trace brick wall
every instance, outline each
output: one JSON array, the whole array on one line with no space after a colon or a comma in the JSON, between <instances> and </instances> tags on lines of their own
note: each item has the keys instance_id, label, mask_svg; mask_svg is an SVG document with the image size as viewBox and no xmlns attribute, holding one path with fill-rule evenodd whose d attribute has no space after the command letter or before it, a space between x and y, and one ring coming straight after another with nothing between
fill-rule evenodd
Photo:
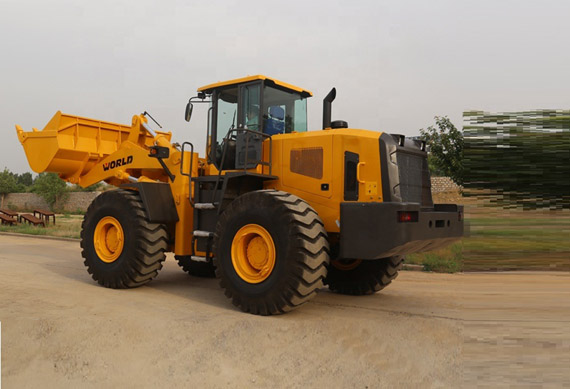
<instances>
[{"instance_id":1,"label":"brick wall","mask_svg":"<svg viewBox=\"0 0 570 389\"><path fill-rule=\"evenodd\" d=\"M31 211L34 209L49 209L49 207L42 197L33 193L12 193L6 195L4 201L4 207L9 208L13 208L19 211ZM78 211L85 212L90 204L101 192L70 192L67 200L63 206L63 211L68 212L76 212ZM451 192L458 192L461 188L457 185L448 177L431 177L432 193Z\"/></svg>"},{"instance_id":2,"label":"brick wall","mask_svg":"<svg viewBox=\"0 0 570 389\"><path fill-rule=\"evenodd\" d=\"M34 209L49 209L48 205L42 197L34 193L12 193L6 195L4 201L4 207L14 209L18 211L31 211ZM60 206L55 206L65 212L85 212L90 204L101 192L70 192L66 202Z\"/></svg>"},{"instance_id":3,"label":"brick wall","mask_svg":"<svg viewBox=\"0 0 570 389\"><path fill-rule=\"evenodd\" d=\"M456 192L463 188L456 184L448 177L431 177L432 193L451 192L450 191Z\"/></svg>"}]
</instances>

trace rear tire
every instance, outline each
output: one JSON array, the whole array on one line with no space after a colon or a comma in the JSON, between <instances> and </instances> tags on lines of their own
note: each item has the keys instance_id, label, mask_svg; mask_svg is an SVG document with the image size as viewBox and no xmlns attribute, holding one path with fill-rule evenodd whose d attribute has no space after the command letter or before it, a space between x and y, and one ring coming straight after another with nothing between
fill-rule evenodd
<instances>
[{"instance_id":1,"label":"rear tire","mask_svg":"<svg viewBox=\"0 0 570 389\"><path fill-rule=\"evenodd\" d=\"M96 198L89 207L84 217L81 234L81 246L84 263L93 279L103 286L117 289L138 287L147 283L157 275L162 266L168 246L168 235L164 225L149 222L142 202L137 192L123 190L114 190L103 193ZM109 230L116 231L112 235Z\"/></svg>"},{"instance_id":2,"label":"rear tire","mask_svg":"<svg viewBox=\"0 0 570 389\"><path fill-rule=\"evenodd\" d=\"M280 314L294 309L308 301L315 296L326 274L329 261L329 245L323 223L311 206L296 196L283 192L272 190L264 190L247 193L234 200L223 213L217 224L214 243L216 274L227 297L231 298L233 304L246 312L263 315Z\"/></svg>"},{"instance_id":3,"label":"rear tire","mask_svg":"<svg viewBox=\"0 0 570 389\"><path fill-rule=\"evenodd\" d=\"M209 278L215 278L215 267L212 261L208 262L201 262L192 260L189 256L174 256L178 264L182 269L184 271L190 275L198 277Z\"/></svg>"},{"instance_id":4,"label":"rear tire","mask_svg":"<svg viewBox=\"0 0 570 389\"><path fill-rule=\"evenodd\" d=\"M396 256L392 257L375 260L335 260L331 262L327 276L324 281L331 291L342 294L351 295L367 295L375 293L381 290L390 284L397 276L403 262L403 256Z\"/></svg>"}]
</instances>

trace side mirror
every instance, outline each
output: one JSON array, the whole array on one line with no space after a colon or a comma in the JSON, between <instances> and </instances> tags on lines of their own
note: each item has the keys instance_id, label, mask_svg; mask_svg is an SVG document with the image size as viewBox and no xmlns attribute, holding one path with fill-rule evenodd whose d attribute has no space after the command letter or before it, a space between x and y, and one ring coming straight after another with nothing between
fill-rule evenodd
<instances>
[{"instance_id":1,"label":"side mirror","mask_svg":"<svg viewBox=\"0 0 570 389\"><path fill-rule=\"evenodd\" d=\"M188 123L190 121L192 113L193 107L192 103L190 102L188 102L188 103L185 110L185 119Z\"/></svg>"}]
</instances>

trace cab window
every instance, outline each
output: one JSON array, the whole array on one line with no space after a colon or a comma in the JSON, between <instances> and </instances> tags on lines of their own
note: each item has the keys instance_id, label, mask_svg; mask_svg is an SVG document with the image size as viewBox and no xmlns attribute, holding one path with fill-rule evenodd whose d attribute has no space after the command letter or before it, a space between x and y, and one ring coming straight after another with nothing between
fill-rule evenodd
<instances>
[{"instance_id":1,"label":"cab window","mask_svg":"<svg viewBox=\"0 0 570 389\"><path fill-rule=\"evenodd\" d=\"M286 91L269 86L264 87L262 116L263 124L263 132L269 135L297 132L303 132L307 131L307 118L306 99L302 97L297 93Z\"/></svg>"},{"instance_id":2,"label":"cab window","mask_svg":"<svg viewBox=\"0 0 570 389\"><path fill-rule=\"evenodd\" d=\"M217 131L216 138L218 144L221 144L228 131L236 127L238 107L238 87L218 91L217 96L217 100L216 133Z\"/></svg>"},{"instance_id":3,"label":"cab window","mask_svg":"<svg viewBox=\"0 0 570 389\"><path fill-rule=\"evenodd\" d=\"M242 106L241 108L242 114L240 118L240 122L245 128L256 131L260 131L260 122L261 124L260 115L260 92L261 86L259 82L255 84L245 85L242 86Z\"/></svg>"}]
</instances>

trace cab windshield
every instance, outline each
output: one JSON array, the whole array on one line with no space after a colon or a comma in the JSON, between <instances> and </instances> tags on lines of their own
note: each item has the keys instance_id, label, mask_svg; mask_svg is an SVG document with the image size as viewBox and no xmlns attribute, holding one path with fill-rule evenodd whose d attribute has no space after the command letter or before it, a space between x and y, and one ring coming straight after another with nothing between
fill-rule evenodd
<instances>
[{"instance_id":1,"label":"cab windshield","mask_svg":"<svg viewBox=\"0 0 570 389\"><path fill-rule=\"evenodd\" d=\"M229 131L236 128L246 128L250 130L263 132L268 135L273 135L307 131L307 100L298 93L281 89L271 86L264 85L260 81L226 88L218 90L216 97L216 113L217 143L221 144Z\"/></svg>"}]
</instances>

